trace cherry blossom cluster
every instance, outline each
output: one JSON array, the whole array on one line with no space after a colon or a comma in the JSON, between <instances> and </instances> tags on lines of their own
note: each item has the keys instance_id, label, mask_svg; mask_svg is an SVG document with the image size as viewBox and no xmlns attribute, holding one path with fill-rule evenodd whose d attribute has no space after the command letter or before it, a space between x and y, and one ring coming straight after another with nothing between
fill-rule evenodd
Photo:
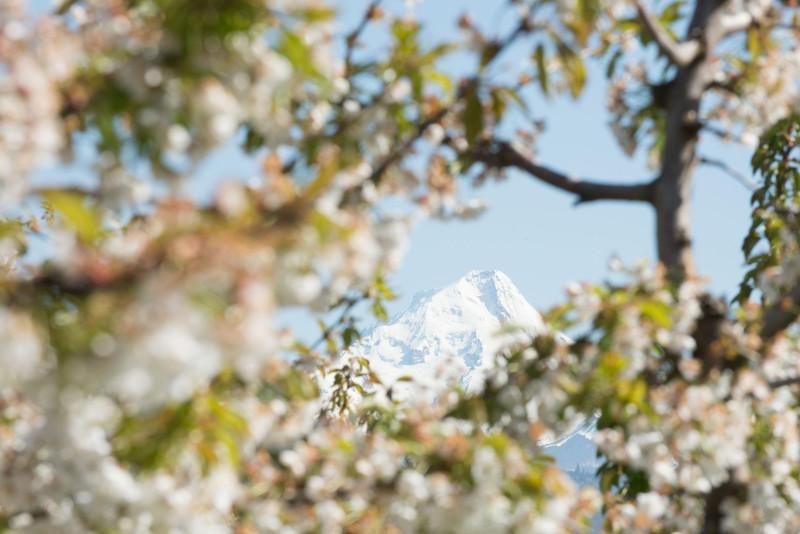
<instances>
[{"instance_id":1,"label":"cherry blossom cluster","mask_svg":"<svg viewBox=\"0 0 800 534\"><path fill-rule=\"evenodd\" d=\"M614 265L625 273L628 281L607 286L577 285L569 287L566 304L551 313L552 326L566 329L574 339L545 335L510 347L500 356L497 369L501 376L488 379L482 394L491 423L516 436L529 435L536 444L574 427L582 418L597 417L596 443L605 463L598 469L598 482L604 498L606 528L612 532L699 531L710 526L726 532L794 531L799 527L800 494L796 476L800 458L797 392L800 347L796 333L766 344L759 334L756 310L742 310L740 320L732 320L723 314L711 325L701 284L686 284L676 291L669 290L662 271L642 264L630 270Z\"/></svg>"},{"instance_id":2,"label":"cherry blossom cluster","mask_svg":"<svg viewBox=\"0 0 800 534\"><path fill-rule=\"evenodd\" d=\"M660 267L621 268L621 284L569 286L566 303L552 312L550 334L501 333L505 347L477 389L466 393L455 384L433 392L427 383L386 384L360 359L335 360L357 338L355 308L368 300L376 317L385 317L386 275L400 265L415 217L475 217L481 202L461 200L456 177L467 175L478 183L499 173L474 158L493 132L507 126L509 105L530 113L519 92L536 80L543 91L581 92L587 79L584 60L593 46L635 53L638 30L620 27L628 4L606 1L588 11L560 1L550 25L529 2L514 2L521 22L509 35L489 38L466 16L457 23L469 41L424 44L411 6L397 14L370 3L359 26L343 35L330 4L319 1L64 1L53 13L33 14L18 0L0 0L0 401L0 529L16 532L338 532L342 531L571 532L586 530L602 502L610 531L696 530L716 516L729 531L798 530L797 337L793 330L763 337L757 329L766 314L755 304L714 315L694 279L672 289ZM708 115L747 131L774 117L763 108L773 98L777 114L793 105L795 56L782 43L756 48L760 35L748 36L748 66L733 73L743 54L719 59L715 88L730 85L746 106L725 95ZM589 417L598 417L598 446L605 459L597 488L579 488L541 453L541 445ZM180 192L214 149L235 145L249 151L259 170L248 180L229 180L211 198L193 202ZM780 304L798 274L796 233L766 225L764 238L781 240L783 248L754 278L768 305ZM611 105L629 149L640 132L629 118L629 85L646 83L649 71L635 61L613 74ZM277 313L289 307L344 313L310 346L278 326ZM92 164L80 184L37 184L32 173L51 162L65 163L88 147ZM493 82L492 72L509 48L525 38L534 40L533 64ZM456 50L474 55L481 72L454 82L439 63ZM765 19L756 34L778 24L772 11L752 2L732 5L727 16ZM360 31L378 24L390 41L382 52L359 50ZM516 144L530 145L542 128L536 120L520 128ZM562 40L545 45L538 37L560 31ZM19 203L40 202L40 207L20 216ZM771 81L763 88L752 83L754 71ZM656 125L658 114L638 118ZM769 185L783 195L782 180Z\"/></svg>"},{"instance_id":3,"label":"cherry blossom cluster","mask_svg":"<svg viewBox=\"0 0 800 534\"><path fill-rule=\"evenodd\" d=\"M326 356L276 327L276 312L295 305L322 312L354 294L373 301L375 311L388 293L380 279L399 265L417 205L425 212L469 217L481 207L454 201L457 189L451 172L430 175L422 186L406 164L417 142L438 146L446 134L436 117L425 128L414 123L462 109L449 103L434 62L451 48L417 49L418 24L407 13L394 17L371 7L364 24L384 22L395 34L395 50L385 63L359 65L334 56L333 11L324 2L120 2L67 2L51 14L26 13L23 2L2 2L0 45L3 137L0 143L2 213L12 215L21 199L42 199L42 209L2 224L3 265L0 293L1 390L0 401L0 526L12 532L184 532L363 530L385 526L410 532L430 527L514 529L532 522L565 532L583 528L598 506L594 491L581 491L559 470L502 432L490 433L470 421L447 416L451 395L432 406L396 406L387 392L380 406L362 401L335 414L328 406ZM225 182L210 202L197 203L177 195L176 181L191 181L194 170L213 149L242 139L261 164L253 180ZM88 143L94 155L88 181L72 186L34 187L30 173L53 160L65 161ZM46 242L45 259L29 262L25 250L36 240ZM404 210L388 210L381 202L395 195L413 200ZM169 194L154 193L159 180L168 185Z\"/></svg>"}]
</instances>

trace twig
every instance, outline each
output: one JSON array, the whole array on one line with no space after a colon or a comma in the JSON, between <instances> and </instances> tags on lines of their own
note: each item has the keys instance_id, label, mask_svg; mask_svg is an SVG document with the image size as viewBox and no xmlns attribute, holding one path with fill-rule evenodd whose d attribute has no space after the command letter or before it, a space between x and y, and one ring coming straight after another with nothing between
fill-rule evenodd
<instances>
[{"instance_id":1,"label":"twig","mask_svg":"<svg viewBox=\"0 0 800 534\"><path fill-rule=\"evenodd\" d=\"M352 57L359 38L370 21L374 17L376 12L379 8L383 0L373 0L367 8L358 24L345 38L346 45L344 62L345 68L345 78L349 75L352 68Z\"/></svg>"},{"instance_id":2,"label":"twig","mask_svg":"<svg viewBox=\"0 0 800 534\"><path fill-rule=\"evenodd\" d=\"M364 294L357 297L347 297L343 298L342 303L345 304L341 313L334 323L325 327L320 337L315 342L310 345L309 349L313 351L323 343L329 339L337 327L343 324L349 313L355 306L365 298Z\"/></svg>"},{"instance_id":3,"label":"twig","mask_svg":"<svg viewBox=\"0 0 800 534\"><path fill-rule=\"evenodd\" d=\"M420 123L412 136L404 141L383 160L374 170L368 180L377 184L389 168L404 156L423 135L427 128L442 121L455 105L464 95L463 88L470 84L464 84L451 105L440 109ZM503 51L521 36L535 28L527 18L521 22L504 40L492 42L493 49L491 57L483 67L484 69L502 55ZM474 78L468 83L479 84L479 78Z\"/></svg>"},{"instance_id":4,"label":"twig","mask_svg":"<svg viewBox=\"0 0 800 534\"><path fill-rule=\"evenodd\" d=\"M744 174L733 168L723 161L721 160L700 156L699 161L702 164L718 168L736 180L749 190L754 191L758 188L758 184Z\"/></svg>"}]
</instances>

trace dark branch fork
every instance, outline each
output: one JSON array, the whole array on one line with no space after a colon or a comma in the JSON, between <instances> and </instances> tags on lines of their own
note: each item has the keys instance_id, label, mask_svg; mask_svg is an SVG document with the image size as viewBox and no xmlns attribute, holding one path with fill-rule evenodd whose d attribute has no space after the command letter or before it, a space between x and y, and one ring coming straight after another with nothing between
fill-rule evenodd
<instances>
[{"instance_id":1,"label":"dark branch fork","mask_svg":"<svg viewBox=\"0 0 800 534\"><path fill-rule=\"evenodd\" d=\"M660 51L675 68L673 78L666 84L669 88L665 101L665 140L660 173L651 181L626 185L576 179L534 162L505 141L494 139L475 147L469 155L488 166L498 168L514 167L552 186L577 196L577 203L605 200L638 201L652 204L656 214L656 233L659 259L665 266L673 283L678 284L695 275L692 247L690 205L694 171L699 162L714 165L729 171L715 160L703 159L696 152L702 124L699 119L701 98L714 85L712 53L717 44L729 34L743 30L758 22L756 14L726 14L724 0L697 0L686 37L679 41L646 6L643 0L636 0L636 7L643 26L653 39Z\"/></svg>"},{"instance_id":2,"label":"dark branch fork","mask_svg":"<svg viewBox=\"0 0 800 534\"><path fill-rule=\"evenodd\" d=\"M692 63L698 56L701 50L701 43L695 38L680 42L676 41L669 32L646 6L642 0L637 0L636 5L637 11L643 24L657 45L659 49L669 60L673 64L680 67L685 67Z\"/></svg>"}]
</instances>

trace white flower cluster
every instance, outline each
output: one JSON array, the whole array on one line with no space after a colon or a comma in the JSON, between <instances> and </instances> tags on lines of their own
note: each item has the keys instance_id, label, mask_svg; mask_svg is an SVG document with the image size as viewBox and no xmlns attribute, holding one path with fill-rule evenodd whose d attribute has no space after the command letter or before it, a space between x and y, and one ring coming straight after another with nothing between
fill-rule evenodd
<instances>
[{"instance_id":1,"label":"white flower cluster","mask_svg":"<svg viewBox=\"0 0 800 534\"><path fill-rule=\"evenodd\" d=\"M600 474L606 509L606 527L612 532L700 531L708 515L719 517L721 528L733 532L785 532L799 529L800 503L796 474L800 459L797 398L791 387L775 384L800 376L798 338L786 336L763 348L748 323L723 320L716 342L698 347L696 323L703 319L699 298L703 288L689 282L673 293L665 288L663 272L642 264L630 270L615 265L633 280L627 285L608 288L577 284L568 288L568 308L576 341L568 343L547 336L510 345L481 393L487 405L495 407L489 423L533 446L573 427L580 418L601 413L595 442L607 463ZM633 493L618 492L613 488L629 486Z\"/></svg>"},{"instance_id":2,"label":"white flower cluster","mask_svg":"<svg viewBox=\"0 0 800 534\"><path fill-rule=\"evenodd\" d=\"M367 74L352 75L334 55L328 5L322 1L220 2L187 24L170 6L202 10L205 3L89 0L71 5L65 21L49 14L30 23L20 1L0 0L0 210L24 198L31 169L69 147L73 131L88 130L97 136L99 184L86 194L64 191L50 199L44 233L55 250L47 263L17 269L19 247L1 227L0 330L0 526L12 532L203 532L574 532L584 529L600 504L596 490L578 488L540 453L539 445L600 410L599 445L610 465L623 471L616 483L645 482L635 496L605 490L608 526L617 531L698 530L707 503L717 496L726 529L792 531L799 529L797 401L790 388L774 388L768 382L798 376L798 340L789 334L762 348L749 322L728 320L706 354L695 354L700 287L690 282L675 291L666 288L662 271L641 266L628 271L634 282L614 287L571 286L559 327L584 326L571 344L557 335L511 337L480 391L433 394L422 385L400 403L367 368L357 372L341 414L330 409L328 376L338 377L318 351L277 330L277 310L295 305L323 311L353 294L387 296L381 277L397 267L406 249L413 211L388 212L389 196L411 198L427 215L470 217L482 211L480 202L457 203L456 164L435 151L428 159L426 184L412 172L415 142L423 138L436 148L462 129L457 108L422 131L414 122L441 111L447 103L425 91L418 103L412 73L395 71L430 54L416 54L407 14L400 21L397 66L361 65ZM145 158L153 175L177 176L244 129L261 153L263 172L248 184L225 183L209 206L178 199L151 199L126 164L128 153ZM583 75L567 55L558 64L579 85ZM346 334L326 327L324 339L335 353ZM120 208L148 200L147 208L128 221ZM99 207L119 214L118 228L103 226ZM779 276L797 275L795 261L789 258ZM450 148L463 152L469 143L458 137ZM282 355L292 350L300 356L293 366ZM622 4L610 1L602 9L616 13ZM239 8L256 14L243 22Z\"/></svg>"},{"instance_id":3,"label":"white flower cluster","mask_svg":"<svg viewBox=\"0 0 800 534\"><path fill-rule=\"evenodd\" d=\"M12 386L36 376L45 367L45 351L35 324L30 315L0 307L0 340L4 348L0 357L0 365L4 370L0 379L0 388Z\"/></svg>"},{"instance_id":4,"label":"white flower cluster","mask_svg":"<svg viewBox=\"0 0 800 534\"><path fill-rule=\"evenodd\" d=\"M755 59L752 69L759 74L751 77L734 68L740 64L740 59L736 56L722 56L716 65L715 81L721 86L737 87L736 80L745 79L739 90L720 90L710 101L706 113L709 119L716 121L725 129L739 132L734 139L750 147L755 147L759 137L768 127L797 109L800 102L800 87L797 82L800 71L800 53L793 43L787 50L780 46L774 46Z\"/></svg>"},{"instance_id":5,"label":"white flower cluster","mask_svg":"<svg viewBox=\"0 0 800 534\"><path fill-rule=\"evenodd\" d=\"M593 489L578 493L567 477L551 466L535 474L525 453L501 435L478 438L472 426L441 418L441 411L428 409L419 406L402 416L401 423L415 438L412 454L402 443L388 439L379 432L364 433L347 425L339 423L312 434L308 440L280 453L275 462L264 456L255 459L247 472L254 486L263 488L265 495L250 504L248 522L259 531L273 532L321 530L327 532L341 532L349 518L361 517L352 527L361 532L382 526L402 532L434 531L447 532L512 531L538 525L546 532L564 532L582 528L582 522L598 507L597 497ZM510 484L520 484L523 494L535 488L524 488L524 477L541 477L542 490L549 496L543 505L525 496L510 497L503 488ZM407 464L409 459L430 464L460 462L469 469L462 474L470 482L466 484L446 469L432 468L425 475Z\"/></svg>"},{"instance_id":6,"label":"white flower cluster","mask_svg":"<svg viewBox=\"0 0 800 534\"><path fill-rule=\"evenodd\" d=\"M733 39L725 39L707 54L706 70L702 73L706 86L700 109L702 123L714 125L712 132L729 141L735 141L752 148L757 144L759 136L772 124L796 110L800 101L800 87L797 82L800 59L795 35L788 18L790 14L774 8L771 2L762 0L725 1L720 18L732 27L748 28L742 21L750 21L749 37L736 38L736 46L729 46ZM609 49L619 51L608 55L615 64L609 66L610 82L607 89L607 106L612 116L609 125L623 152L631 156L641 142L663 126L652 122L662 110L671 79L656 68L651 55L643 53L644 46L652 43L646 29L647 42L638 41L622 13L637 17L629 2L610 2L603 18L597 23L604 53ZM657 167L660 159L660 148L652 146L648 156L651 167Z\"/></svg>"},{"instance_id":7,"label":"white flower cluster","mask_svg":"<svg viewBox=\"0 0 800 534\"><path fill-rule=\"evenodd\" d=\"M799 485L792 475L800 463L800 444L797 426L797 398L790 389L770 386L771 381L798 376L797 338L785 338L763 351L742 325L726 324L720 332L720 339L697 355L694 326L701 314L697 298L701 288L686 284L674 296L660 288L663 283L656 271L639 268L628 272L634 275L633 293L615 295L613 299L600 298L596 287L573 288L570 295L577 316L607 332L603 353L595 346L582 354L582 362L565 368L571 382L583 376L584 384L569 387L596 400L589 407L611 402L600 410L615 422L605 421L596 435L597 446L609 463L622 466L645 479L649 490L632 500L607 496L607 526L618 532L698 531L716 496L723 528L732 532L795 531L798 527ZM660 302L671 315L661 317L657 311ZM674 359L671 372L663 368L668 359ZM638 301L642 291L654 298ZM595 382L597 374L613 384Z\"/></svg>"},{"instance_id":8,"label":"white flower cluster","mask_svg":"<svg viewBox=\"0 0 800 534\"><path fill-rule=\"evenodd\" d=\"M780 265L775 265L764 270L759 276L758 287L762 292L765 302L769 304L775 304L800 281L800 241L795 233L794 225L785 225L779 230L783 247L781 253L783 260Z\"/></svg>"},{"instance_id":9,"label":"white flower cluster","mask_svg":"<svg viewBox=\"0 0 800 534\"><path fill-rule=\"evenodd\" d=\"M74 36L64 30L63 23L50 19L45 19L32 26L26 22L25 2L20 0L3 0L0 4L0 122L3 126L0 130L0 211L17 206L27 191L27 176L32 170L55 161L66 144L64 126L59 117L63 105L60 93L60 83L73 74L84 55Z\"/></svg>"},{"instance_id":10,"label":"white flower cluster","mask_svg":"<svg viewBox=\"0 0 800 534\"><path fill-rule=\"evenodd\" d=\"M604 455L613 462L631 467L645 475L651 490L660 503L658 515L653 513L649 502L641 502L644 493L633 503L620 504L616 511L608 516L615 531L650 531L656 528L687 531L700 530L706 501L716 492L728 491L722 505L723 526L728 531L791 531L798 528L799 486L791 474L800 460L800 444L798 440L796 404L790 391L770 391L763 378L748 370L724 373L717 380L701 385L672 384L651 389L648 400L655 414L634 416L623 429L611 428L598 431L597 442Z\"/></svg>"}]
</instances>

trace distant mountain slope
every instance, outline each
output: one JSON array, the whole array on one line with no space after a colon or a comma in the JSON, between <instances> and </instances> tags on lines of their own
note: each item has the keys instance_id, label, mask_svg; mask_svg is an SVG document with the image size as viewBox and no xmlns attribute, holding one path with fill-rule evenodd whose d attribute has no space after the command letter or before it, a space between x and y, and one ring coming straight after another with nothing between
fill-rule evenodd
<instances>
[{"instance_id":1,"label":"distant mountain slope","mask_svg":"<svg viewBox=\"0 0 800 534\"><path fill-rule=\"evenodd\" d=\"M507 276L500 271L485 270L470 272L454 283L442 289L418 294L409 307L389 324L379 326L361 341L356 350L369 358L376 370L384 376L391 377L407 374L419 380L430 381L443 372L460 376L467 387L476 370L488 367L501 341L497 335L503 325L516 325L534 333L544 328L541 316L527 301ZM444 362L451 366L456 365L457 369L443 370L438 368Z\"/></svg>"},{"instance_id":2,"label":"distant mountain slope","mask_svg":"<svg viewBox=\"0 0 800 534\"><path fill-rule=\"evenodd\" d=\"M428 386L434 390L449 381L460 380L467 389L476 384L479 373L492 365L494 355L503 342L503 336L498 335L504 325L514 325L534 334L544 328L542 317L527 301L507 275L497 270L481 270L470 272L448 287L417 294L407 309L389 323L377 327L360 341L352 351L369 359L373 370L389 384L404 374L413 377L414 381ZM589 420L569 434L547 444L544 450L555 457L562 468L569 471L593 471L596 464L595 447L591 439L594 429L594 421Z\"/></svg>"}]
</instances>

